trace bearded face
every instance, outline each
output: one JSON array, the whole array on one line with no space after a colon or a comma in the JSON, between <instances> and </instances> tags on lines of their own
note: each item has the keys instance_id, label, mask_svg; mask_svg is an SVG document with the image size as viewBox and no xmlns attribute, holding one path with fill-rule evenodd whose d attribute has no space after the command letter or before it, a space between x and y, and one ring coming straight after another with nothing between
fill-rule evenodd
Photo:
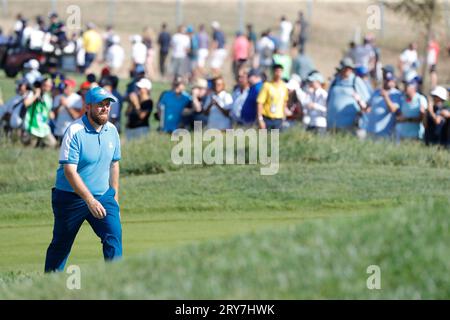
<instances>
[{"instance_id":1,"label":"bearded face","mask_svg":"<svg viewBox=\"0 0 450 320\"><path fill-rule=\"evenodd\" d=\"M110 100L106 99L101 102L100 103L91 105L89 110L89 114L92 120L97 124L101 126L107 123L109 117L110 107Z\"/></svg>"}]
</instances>

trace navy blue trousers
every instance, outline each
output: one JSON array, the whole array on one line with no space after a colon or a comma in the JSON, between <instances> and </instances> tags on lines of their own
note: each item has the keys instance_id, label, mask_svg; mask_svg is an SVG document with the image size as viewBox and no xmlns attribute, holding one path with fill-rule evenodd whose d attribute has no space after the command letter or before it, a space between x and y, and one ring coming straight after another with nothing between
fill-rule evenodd
<instances>
[{"instance_id":1,"label":"navy blue trousers","mask_svg":"<svg viewBox=\"0 0 450 320\"><path fill-rule=\"evenodd\" d=\"M72 246L76 236L82 224L86 219L100 239L103 246L103 253L105 261L116 260L122 256L122 231L121 227L119 205L114 199L115 191L112 187L104 194L96 198L103 206L106 211L106 217L102 219L98 219L93 216L84 200L74 193L52 188L52 205L54 216L53 238L47 250L45 265L45 272L63 271Z\"/></svg>"}]
</instances>

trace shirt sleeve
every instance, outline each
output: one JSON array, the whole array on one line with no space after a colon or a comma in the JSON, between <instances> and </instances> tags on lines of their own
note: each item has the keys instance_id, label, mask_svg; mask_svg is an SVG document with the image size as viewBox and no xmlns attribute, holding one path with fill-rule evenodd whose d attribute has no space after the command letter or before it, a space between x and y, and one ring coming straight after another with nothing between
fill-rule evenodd
<instances>
[{"instance_id":1,"label":"shirt sleeve","mask_svg":"<svg viewBox=\"0 0 450 320\"><path fill-rule=\"evenodd\" d=\"M80 146L79 135L73 132L70 127L69 127L64 136L61 147L60 151L59 164L78 164L80 155Z\"/></svg>"}]
</instances>

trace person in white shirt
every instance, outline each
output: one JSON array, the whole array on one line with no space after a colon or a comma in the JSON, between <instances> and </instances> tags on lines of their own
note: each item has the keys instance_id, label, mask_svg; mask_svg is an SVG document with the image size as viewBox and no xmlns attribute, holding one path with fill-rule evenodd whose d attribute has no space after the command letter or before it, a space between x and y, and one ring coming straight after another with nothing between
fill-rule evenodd
<instances>
[{"instance_id":1,"label":"person in white shirt","mask_svg":"<svg viewBox=\"0 0 450 320\"><path fill-rule=\"evenodd\" d=\"M44 31L44 27L41 21L41 25L37 25L33 28L31 30L29 34L29 49L32 50L36 51L40 51L43 49L46 32Z\"/></svg>"},{"instance_id":2,"label":"person in white shirt","mask_svg":"<svg viewBox=\"0 0 450 320\"><path fill-rule=\"evenodd\" d=\"M54 134L57 139L61 143L63 137L66 130L73 121L81 117L83 104L82 99L80 95L74 92L74 89L76 85L75 81L71 79L66 79L64 82L65 87L64 88L63 93L55 97L52 111L56 114L55 129Z\"/></svg>"},{"instance_id":3,"label":"person in white shirt","mask_svg":"<svg viewBox=\"0 0 450 320\"><path fill-rule=\"evenodd\" d=\"M327 91L323 89L324 78L320 73L314 72L307 79L309 86L305 96L303 99L302 103L304 110L304 116L303 121L306 126L308 131L311 131L323 134L326 132L327 124L327 109L326 107L328 95Z\"/></svg>"},{"instance_id":4,"label":"person in white shirt","mask_svg":"<svg viewBox=\"0 0 450 320\"><path fill-rule=\"evenodd\" d=\"M177 32L172 36L171 41L171 45L172 53L171 57L172 65L172 70L174 77L180 76L184 78L188 71L188 66L187 55L190 49L190 40L189 36L185 33L185 29L183 26L179 26Z\"/></svg>"},{"instance_id":5,"label":"person in white shirt","mask_svg":"<svg viewBox=\"0 0 450 320\"><path fill-rule=\"evenodd\" d=\"M287 20L285 16L281 16L280 29L280 49L283 50L288 50L290 42L292 30L293 30L293 26L291 22Z\"/></svg>"},{"instance_id":6,"label":"person in white shirt","mask_svg":"<svg viewBox=\"0 0 450 320\"><path fill-rule=\"evenodd\" d=\"M118 35L114 35L111 40L112 44L107 50L106 55L106 62L112 73L117 73L118 71L122 66L124 61L125 55L123 47L120 44L120 38Z\"/></svg>"},{"instance_id":7,"label":"person in white shirt","mask_svg":"<svg viewBox=\"0 0 450 320\"><path fill-rule=\"evenodd\" d=\"M213 92L206 103L207 107L204 113L208 115L208 129L213 129L222 130L231 129L232 127L231 114L230 116L233 100L231 95L225 91L225 83L223 77L220 76L214 79L214 88Z\"/></svg>"},{"instance_id":8,"label":"person in white shirt","mask_svg":"<svg viewBox=\"0 0 450 320\"><path fill-rule=\"evenodd\" d=\"M132 54L131 56L133 64L133 69L134 71L138 65L144 66L145 63L147 58L147 48L143 42L142 41L142 37L139 35L133 35L131 41L132 39Z\"/></svg>"},{"instance_id":9,"label":"person in white shirt","mask_svg":"<svg viewBox=\"0 0 450 320\"><path fill-rule=\"evenodd\" d=\"M399 68L401 72L403 81L413 78L418 75L417 71L419 67L420 63L417 51L417 43L411 43L408 48L404 50L400 56L399 61Z\"/></svg>"}]
</instances>

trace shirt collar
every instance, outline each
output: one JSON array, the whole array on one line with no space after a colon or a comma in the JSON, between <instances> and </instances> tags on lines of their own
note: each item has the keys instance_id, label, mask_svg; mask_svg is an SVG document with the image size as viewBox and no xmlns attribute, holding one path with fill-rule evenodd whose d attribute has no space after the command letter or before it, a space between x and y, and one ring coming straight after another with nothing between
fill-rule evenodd
<instances>
[{"instance_id":1,"label":"shirt collar","mask_svg":"<svg viewBox=\"0 0 450 320\"><path fill-rule=\"evenodd\" d=\"M89 121L89 120L86 114L85 113L82 117L82 120L84 124L85 128L86 131L92 133L96 133L98 134L108 130L108 125L106 122L102 127L101 131L99 132L96 131L94 127L93 127Z\"/></svg>"}]
</instances>

